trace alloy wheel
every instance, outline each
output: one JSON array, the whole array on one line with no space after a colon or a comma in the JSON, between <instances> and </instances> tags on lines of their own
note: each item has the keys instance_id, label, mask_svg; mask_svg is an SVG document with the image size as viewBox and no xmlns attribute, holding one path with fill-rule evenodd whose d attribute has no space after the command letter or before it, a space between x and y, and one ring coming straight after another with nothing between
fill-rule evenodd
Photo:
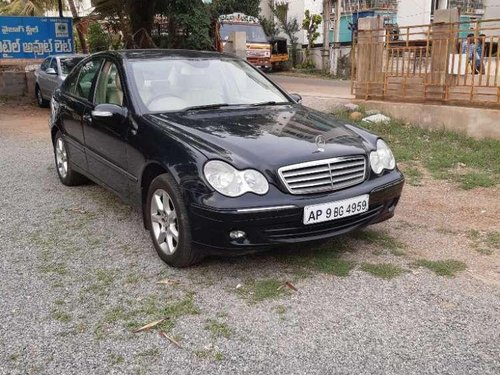
<instances>
[{"instance_id":1,"label":"alloy wheel","mask_svg":"<svg viewBox=\"0 0 500 375\"><path fill-rule=\"evenodd\" d=\"M155 239L158 245L166 254L171 255L176 251L179 243L179 229L176 209L170 196L164 189L157 189L152 196L151 207L151 222L153 229Z\"/></svg>"},{"instance_id":2,"label":"alloy wheel","mask_svg":"<svg viewBox=\"0 0 500 375\"><path fill-rule=\"evenodd\" d=\"M55 151L56 155L56 162L59 174L60 174L61 178L66 178L68 171L68 162L67 153L64 142L61 138L57 138L56 143Z\"/></svg>"}]
</instances>

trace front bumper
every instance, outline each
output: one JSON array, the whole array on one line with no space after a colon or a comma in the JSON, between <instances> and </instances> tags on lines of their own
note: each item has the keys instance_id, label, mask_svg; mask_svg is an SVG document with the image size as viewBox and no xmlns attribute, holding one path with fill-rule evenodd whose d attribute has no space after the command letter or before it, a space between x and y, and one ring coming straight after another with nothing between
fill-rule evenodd
<instances>
[{"instance_id":1,"label":"front bumper","mask_svg":"<svg viewBox=\"0 0 500 375\"><path fill-rule=\"evenodd\" d=\"M270 69L272 66L270 59L271 58L263 58L251 57L247 57L247 61L256 67L262 69Z\"/></svg>"},{"instance_id":2,"label":"front bumper","mask_svg":"<svg viewBox=\"0 0 500 375\"><path fill-rule=\"evenodd\" d=\"M386 220L392 217L400 197L404 183L404 177L399 171L395 170L383 176L343 190L326 194L311 196L295 196L287 195L288 201L277 206L288 206L288 208L257 211L240 208L215 208L197 203L191 203L189 211L193 243L211 253L220 254L234 253L239 254L249 253L264 250L275 245L296 243L326 239L364 227L368 225ZM346 199L365 194L370 194L368 211L357 215L332 221L308 225L303 225L303 214L304 206ZM243 231L247 234L244 239L231 239L229 233L236 230ZM276 207L276 200L266 200L262 196L264 203L260 207Z\"/></svg>"}]
</instances>

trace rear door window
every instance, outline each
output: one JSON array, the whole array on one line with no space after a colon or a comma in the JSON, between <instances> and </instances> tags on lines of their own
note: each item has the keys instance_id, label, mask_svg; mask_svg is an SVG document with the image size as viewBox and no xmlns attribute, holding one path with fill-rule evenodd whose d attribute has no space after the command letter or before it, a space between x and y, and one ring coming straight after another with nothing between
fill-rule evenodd
<instances>
[{"instance_id":1,"label":"rear door window","mask_svg":"<svg viewBox=\"0 0 500 375\"><path fill-rule=\"evenodd\" d=\"M40 68L42 71L46 71L46 70L49 66L52 58L48 57L50 58L46 58L42 63L40 67Z\"/></svg>"},{"instance_id":2,"label":"rear door window","mask_svg":"<svg viewBox=\"0 0 500 375\"><path fill-rule=\"evenodd\" d=\"M109 61L104 64L99 77L95 92L95 104L114 104L123 107L124 99L123 89L119 73L115 64Z\"/></svg>"},{"instance_id":3,"label":"rear door window","mask_svg":"<svg viewBox=\"0 0 500 375\"><path fill-rule=\"evenodd\" d=\"M74 82L69 84L68 89L69 89L69 93L77 97L90 101L92 96L92 91L94 80L100 68L102 63L102 59L94 59L88 62L82 66L79 72L78 79Z\"/></svg>"},{"instance_id":4,"label":"rear door window","mask_svg":"<svg viewBox=\"0 0 500 375\"><path fill-rule=\"evenodd\" d=\"M58 73L57 59L55 58L53 58L50 64L50 68L53 68L56 73Z\"/></svg>"}]
</instances>

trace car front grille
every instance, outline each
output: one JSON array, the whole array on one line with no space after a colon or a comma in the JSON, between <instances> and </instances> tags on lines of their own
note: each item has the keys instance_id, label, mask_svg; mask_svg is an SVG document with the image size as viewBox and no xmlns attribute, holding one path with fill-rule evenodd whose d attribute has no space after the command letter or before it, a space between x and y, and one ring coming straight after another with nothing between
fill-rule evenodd
<instances>
[{"instance_id":1,"label":"car front grille","mask_svg":"<svg viewBox=\"0 0 500 375\"><path fill-rule=\"evenodd\" d=\"M278 171L281 179L290 193L295 194L308 194L338 190L358 184L364 181L366 174L366 158L363 156L352 156L327 159L302 163L281 167Z\"/></svg>"}]
</instances>

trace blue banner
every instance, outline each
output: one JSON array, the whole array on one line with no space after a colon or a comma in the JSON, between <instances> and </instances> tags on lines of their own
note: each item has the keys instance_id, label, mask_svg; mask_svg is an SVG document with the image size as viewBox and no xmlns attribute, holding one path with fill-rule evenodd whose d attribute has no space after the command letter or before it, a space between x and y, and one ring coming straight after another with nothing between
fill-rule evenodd
<instances>
[{"instance_id":1,"label":"blue banner","mask_svg":"<svg viewBox=\"0 0 500 375\"><path fill-rule=\"evenodd\" d=\"M22 59L39 59L55 54L74 53L72 18L43 17L0 16L0 58L7 59L21 58Z\"/></svg>"}]
</instances>

